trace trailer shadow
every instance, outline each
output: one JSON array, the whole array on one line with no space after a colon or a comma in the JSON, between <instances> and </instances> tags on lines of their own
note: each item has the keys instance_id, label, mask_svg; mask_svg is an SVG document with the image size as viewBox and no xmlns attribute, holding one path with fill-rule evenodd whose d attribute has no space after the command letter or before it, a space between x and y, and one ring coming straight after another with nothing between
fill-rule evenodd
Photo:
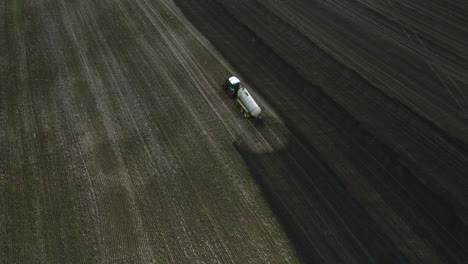
<instances>
[{"instance_id":1,"label":"trailer shadow","mask_svg":"<svg viewBox=\"0 0 468 264\"><path fill-rule=\"evenodd\" d=\"M291 134L290 140L284 149L275 152L258 154L250 150L248 146L241 141L237 141L232 144L240 154L264 198L268 203L300 259L304 263L311 263L333 261L346 261L346 258L354 259L361 263L368 263L376 260L380 263L407 262L405 257L393 243L379 228L361 205L353 197L346 188L326 165L313 154L314 150L302 142L300 135ZM257 125L262 126L261 119Z\"/></svg>"}]
</instances>

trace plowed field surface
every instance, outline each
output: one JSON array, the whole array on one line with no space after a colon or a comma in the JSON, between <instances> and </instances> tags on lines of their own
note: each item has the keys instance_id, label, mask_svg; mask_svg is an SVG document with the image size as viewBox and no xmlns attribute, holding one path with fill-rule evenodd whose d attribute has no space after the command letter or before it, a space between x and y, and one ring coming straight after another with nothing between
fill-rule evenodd
<instances>
[{"instance_id":1,"label":"plowed field surface","mask_svg":"<svg viewBox=\"0 0 468 264\"><path fill-rule=\"evenodd\" d=\"M0 263L468 263L468 4L461 0L428 0L423 3L400 0L296 0L133 0L2 0L0 10ZM220 84L231 75L238 76L262 108L262 119L244 119L235 100L228 98Z\"/></svg>"}]
</instances>

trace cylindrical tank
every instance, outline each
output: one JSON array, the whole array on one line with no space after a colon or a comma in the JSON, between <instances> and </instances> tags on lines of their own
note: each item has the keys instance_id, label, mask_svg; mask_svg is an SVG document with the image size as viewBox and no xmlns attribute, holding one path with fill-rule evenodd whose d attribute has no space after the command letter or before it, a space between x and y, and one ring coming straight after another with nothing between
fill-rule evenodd
<instances>
[{"instance_id":1,"label":"cylindrical tank","mask_svg":"<svg viewBox=\"0 0 468 264\"><path fill-rule=\"evenodd\" d=\"M250 113L252 116L256 117L261 113L261 109L257 104L246 88L240 88L238 92L238 96L241 101Z\"/></svg>"}]
</instances>

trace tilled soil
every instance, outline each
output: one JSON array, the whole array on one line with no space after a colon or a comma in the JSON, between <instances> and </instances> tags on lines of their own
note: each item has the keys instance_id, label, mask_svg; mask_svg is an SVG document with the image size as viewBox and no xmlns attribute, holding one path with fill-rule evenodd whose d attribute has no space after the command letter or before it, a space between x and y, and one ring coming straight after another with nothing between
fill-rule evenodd
<instances>
[{"instance_id":1,"label":"tilled soil","mask_svg":"<svg viewBox=\"0 0 468 264\"><path fill-rule=\"evenodd\" d=\"M124 1L7 0L0 2L0 224L0 263L417 263L464 263L468 262L468 4L463 1L425 1L422 5L401 0L288 1L270 0L146 0ZM220 84L231 75L239 76L264 111L260 120L243 118L236 103L222 91Z\"/></svg>"}]
</instances>

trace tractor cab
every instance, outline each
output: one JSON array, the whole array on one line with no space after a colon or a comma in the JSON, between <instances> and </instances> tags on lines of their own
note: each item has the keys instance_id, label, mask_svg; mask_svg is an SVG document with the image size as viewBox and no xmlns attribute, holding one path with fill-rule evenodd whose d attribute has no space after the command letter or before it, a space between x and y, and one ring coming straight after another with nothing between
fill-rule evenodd
<instances>
[{"instance_id":1,"label":"tractor cab","mask_svg":"<svg viewBox=\"0 0 468 264\"><path fill-rule=\"evenodd\" d=\"M223 87L226 92L230 98L234 98L237 94L237 91L242 88L242 86L239 79L237 77L233 76L229 78L224 82Z\"/></svg>"}]
</instances>

